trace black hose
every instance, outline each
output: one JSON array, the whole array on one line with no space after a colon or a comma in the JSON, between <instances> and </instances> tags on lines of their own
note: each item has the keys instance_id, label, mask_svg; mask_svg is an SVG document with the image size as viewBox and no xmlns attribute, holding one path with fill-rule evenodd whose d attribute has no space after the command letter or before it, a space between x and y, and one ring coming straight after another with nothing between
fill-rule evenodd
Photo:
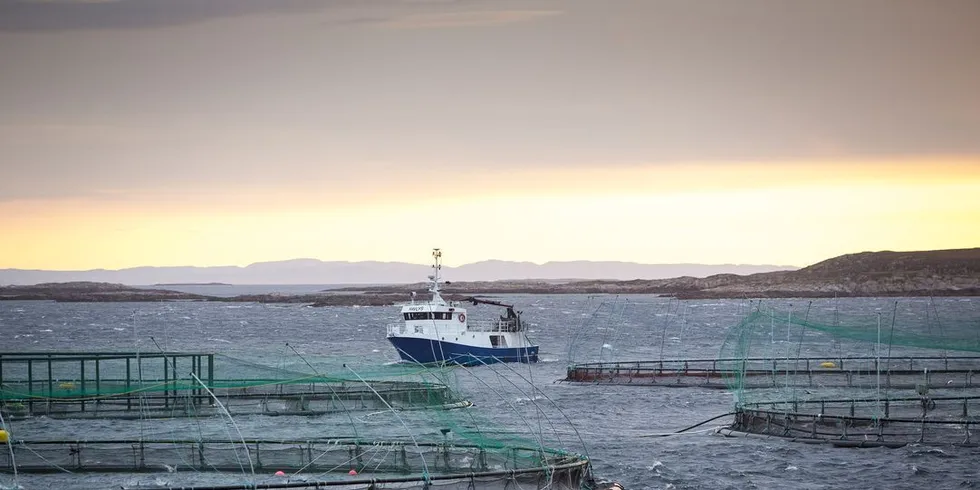
<instances>
[{"instance_id":1,"label":"black hose","mask_svg":"<svg viewBox=\"0 0 980 490\"><path fill-rule=\"evenodd\" d=\"M672 433L662 434L655 434L640 436L641 437L664 437L671 436L682 433L700 426L723 417L735 415L735 412L730 412L728 413L722 414L708 419L698 423L682 429Z\"/></svg>"}]
</instances>

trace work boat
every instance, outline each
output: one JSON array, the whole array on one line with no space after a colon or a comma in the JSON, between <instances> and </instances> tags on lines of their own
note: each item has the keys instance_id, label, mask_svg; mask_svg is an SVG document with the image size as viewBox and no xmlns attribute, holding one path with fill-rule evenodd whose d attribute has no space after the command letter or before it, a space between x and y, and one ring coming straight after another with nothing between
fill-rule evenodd
<instances>
[{"instance_id":1,"label":"work boat","mask_svg":"<svg viewBox=\"0 0 980 490\"><path fill-rule=\"evenodd\" d=\"M424 364L455 364L472 366L500 362L538 362L538 348L527 338L524 324L512 305L469 297L466 302L499 306L506 309L506 313L491 321L471 321L461 302L445 301L440 294L441 266L441 250L433 249L433 275L429 275L431 299L427 301L416 301L414 292L411 303L403 304L401 310L403 323L387 324L387 338L395 348L403 360Z\"/></svg>"}]
</instances>

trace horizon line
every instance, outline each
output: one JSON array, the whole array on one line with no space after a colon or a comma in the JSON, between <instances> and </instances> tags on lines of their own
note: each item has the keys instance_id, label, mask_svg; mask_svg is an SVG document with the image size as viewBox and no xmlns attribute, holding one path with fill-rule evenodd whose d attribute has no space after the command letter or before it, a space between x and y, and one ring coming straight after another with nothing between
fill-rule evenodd
<instances>
[{"instance_id":1,"label":"horizon line","mask_svg":"<svg viewBox=\"0 0 980 490\"><path fill-rule=\"evenodd\" d=\"M220 265L142 265L119 268L115 269L100 267L85 269L51 269L8 267L0 268L0 270L14 271L63 272L96 272L101 271L114 272L146 268L161 269L188 268L204 269L209 268L229 268L244 269L255 265L305 261L313 261L323 264L362 264L366 263L389 264L401 264L428 267L432 264L410 262L394 260L327 260L308 257L286 259L258 261L243 265L224 264ZM536 266L544 266L550 264L590 263L608 263L644 266L710 266L714 267L725 266L803 268L807 266L785 264L721 262L717 263L697 262L644 262L617 260L595 260L591 259L557 260L538 262L527 260L485 259L473 262L469 262L457 265L442 265L446 268L457 268L489 262L501 262L515 264L528 264Z\"/></svg>"}]
</instances>

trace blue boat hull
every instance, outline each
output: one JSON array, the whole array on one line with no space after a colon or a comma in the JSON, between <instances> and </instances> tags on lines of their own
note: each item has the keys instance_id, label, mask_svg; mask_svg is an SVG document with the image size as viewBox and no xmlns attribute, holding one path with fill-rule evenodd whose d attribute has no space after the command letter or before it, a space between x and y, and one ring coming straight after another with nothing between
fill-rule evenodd
<instances>
[{"instance_id":1,"label":"blue boat hull","mask_svg":"<svg viewBox=\"0 0 980 490\"><path fill-rule=\"evenodd\" d=\"M524 348L491 348L472 346L451 342L409 337L387 337L403 360L424 364L455 364L467 366L471 366L501 362L512 362L533 363L538 361L538 346L532 346Z\"/></svg>"}]
</instances>

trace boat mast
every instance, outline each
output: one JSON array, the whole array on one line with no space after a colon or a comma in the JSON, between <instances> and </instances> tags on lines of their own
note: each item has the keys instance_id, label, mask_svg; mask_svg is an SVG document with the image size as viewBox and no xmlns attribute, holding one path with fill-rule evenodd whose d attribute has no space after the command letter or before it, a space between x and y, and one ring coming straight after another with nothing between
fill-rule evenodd
<instances>
[{"instance_id":1,"label":"boat mast","mask_svg":"<svg viewBox=\"0 0 980 490\"><path fill-rule=\"evenodd\" d=\"M438 248L434 248L432 254L434 261L432 267L434 271L433 275L427 276L431 281L431 285L429 291L432 295L432 302L444 303L444 301L439 293L439 285L441 269L441 250Z\"/></svg>"}]
</instances>

